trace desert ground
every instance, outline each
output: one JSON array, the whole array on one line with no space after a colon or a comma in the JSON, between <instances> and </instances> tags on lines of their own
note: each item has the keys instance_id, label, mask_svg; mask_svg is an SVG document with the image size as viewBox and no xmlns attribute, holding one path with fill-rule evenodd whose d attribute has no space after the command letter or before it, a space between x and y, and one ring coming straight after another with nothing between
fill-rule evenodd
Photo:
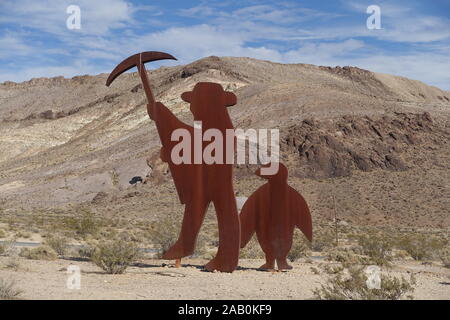
<instances>
[{"instance_id":1,"label":"desert ground","mask_svg":"<svg viewBox=\"0 0 450 320\"><path fill-rule=\"evenodd\" d=\"M258 271L257 269L264 260L241 260L239 269L231 274L227 273L211 273L203 271L202 267L206 260L192 259L184 260L182 268L175 268L169 261L155 260L143 260L128 269L125 274L114 275L106 274L99 268L89 262L65 260L50 261L28 260L22 259L18 271L0 270L0 278L16 280L16 286L24 291L21 298L26 299L191 299L233 299L240 300L253 299L257 300L270 299L314 299L312 291L326 280L327 274L315 274L311 269L317 266L318 262L293 262L293 270L281 272ZM421 262L410 261L396 264L389 272L394 275L408 277L414 273L417 283L413 294L414 299L431 299L450 300L450 270L442 267L439 263L423 264ZM67 288L67 268L71 265L78 265L81 270L81 286L79 290ZM1 257L0 264L7 263L6 258Z\"/></svg>"}]
</instances>

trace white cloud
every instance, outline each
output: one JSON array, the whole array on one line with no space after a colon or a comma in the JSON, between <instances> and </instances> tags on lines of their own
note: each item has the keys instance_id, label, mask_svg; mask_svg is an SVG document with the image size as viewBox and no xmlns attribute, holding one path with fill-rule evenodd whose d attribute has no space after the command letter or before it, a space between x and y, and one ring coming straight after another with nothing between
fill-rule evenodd
<instances>
[{"instance_id":1,"label":"white cloud","mask_svg":"<svg viewBox=\"0 0 450 320\"><path fill-rule=\"evenodd\" d=\"M137 52L151 50L166 51L179 58L179 63L187 63L209 55L228 56L245 56L280 62L297 63L308 63L320 65L354 65L371 70L406 76L449 89L450 83L445 70L449 70L449 53L450 21L445 18L426 16L404 7L382 3L382 30L367 30L365 23L365 6L350 3L351 9L362 12L361 23L351 22L324 28L322 24L298 24L302 21L337 18L338 14L302 8L297 4L269 5L254 5L231 11L209 5L202 5L177 12L200 23L195 25L161 28L166 22L161 22L158 30L136 35L134 27L142 27L147 21L136 21L134 15L144 11L149 20L159 16L163 13L155 6L133 6L125 0L76 0L82 11L82 32L72 32L65 28L66 6L73 1L66 0L58 1L42 0L37 6L36 1L28 0L13 1L7 0L0 5L0 9L8 10L9 14L1 17L0 21L25 26L54 34L55 39L63 44L53 46L37 41L29 41L28 34L3 35L0 39L0 57L4 58L34 53L35 66L17 64L17 72L0 65L0 80L26 80L31 77L60 75L71 76L82 73L107 72L124 58ZM391 51L371 42L370 37L398 44L407 43L410 47L399 54L397 50ZM55 67L61 62L51 58L49 54L63 55L67 66ZM172 65L177 62L163 61L163 65ZM100 65L93 64L94 58ZM86 61L82 66L78 61ZM412 16L418 19L410 20Z\"/></svg>"},{"instance_id":2,"label":"white cloud","mask_svg":"<svg viewBox=\"0 0 450 320\"><path fill-rule=\"evenodd\" d=\"M339 30L340 35L344 37L348 36L352 37L359 36L364 36L373 37L382 40L397 42L425 43L450 39L450 18L431 16L423 14L412 8L414 2L407 3L409 6L393 4L392 2L382 1L376 4L379 5L381 13L381 20L382 30L366 30L353 26L347 26ZM359 2L350 2L346 4L349 8L362 13L366 12L367 6ZM325 30L321 34L327 33L332 30ZM339 34L333 33L336 37Z\"/></svg>"},{"instance_id":3,"label":"white cloud","mask_svg":"<svg viewBox=\"0 0 450 320\"><path fill-rule=\"evenodd\" d=\"M4 0L0 5L1 12L8 12L0 17L0 23L5 23L38 30L63 36L70 36L75 32L66 28L66 21L69 16L66 12L67 7L72 4L78 5L81 10L81 30L77 33L86 34L95 34L99 35L104 34L114 29L123 27L132 21L132 13L134 9L126 0L79 0L75 1L71 0L43 0L39 1L31 0Z\"/></svg>"},{"instance_id":4,"label":"white cloud","mask_svg":"<svg viewBox=\"0 0 450 320\"><path fill-rule=\"evenodd\" d=\"M28 55L32 52L32 48L28 45L20 38L16 35L11 34L7 34L0 38L0 58L5 58L11 56L21 56Z\"/></svg>"}]
</instances>

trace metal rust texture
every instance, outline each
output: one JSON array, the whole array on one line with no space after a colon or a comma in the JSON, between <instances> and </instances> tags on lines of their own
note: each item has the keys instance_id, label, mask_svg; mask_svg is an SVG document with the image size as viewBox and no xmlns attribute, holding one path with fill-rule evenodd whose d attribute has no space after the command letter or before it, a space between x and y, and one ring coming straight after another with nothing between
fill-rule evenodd
<instances>
[{"instance_id":1,"label":"metal rust texture","mask_svg":"<svg viewBox=\"0 0 450 320\"><path fill-rule=\"evenodd\" d=\"M265 254L266 262L259 268L266 270L273 270L277 261L278 270L293 269L287 262L287 256L292 246L294 229L296 226L300 229L309 241L312 241L312 220L308 206L304 198L294 189L287 184L288 170L283 164L279 163L279 171L274 175L262 175L259 168L255 174L269 181L256 190L247 200L242 209L240 214L241 230L241 248L244 248L250 240L255 232L259 243Z\"/></svg>"},{"instance_id":2,"label":"metal rust texture","mask_svg":"<svg viewBox=\"0 0 450 320\"><path fill-rule=\"evenodd\" d=\"M175 244L163 254L163 259L176 260L176 265L180 266L180 259L193 254L197 237L209 204L213 202L216 212L219 231L219 246L216 256L204 267L209 271L217 270L224 272L231 272L235 270L238 263L240 240L240 225L233 185L233 168L232 164L205 163L203 159L203 150L209 142L200 142L200 151L194 141L194 134L202 134L209 129L217 129L222 133L222 137L226 137L226 129L234 129L232 122L227 111L227 107L235 105L238 101L233 93L224 91L220 84L205 82L197 83L192 91L184 92L181 97L184 101L189 103L195 121L202 121L201 130L181 121L166 107L161 103L155 101L147 75L144 63L164 59L175 59L172 55L160 52L143 52L127 58L114 69L108 78L106 83L107 87L122 73L136 66L142 81L144 90L148 100L147 111L150 118L155 122L162 146L160 156L163 161L167 162L181 203L185 205L185 210L179 237ZM176 129L185 129L190 133L191 159L190 163L175 164L171 156L172 151L179 141L172 141L171 136ZM200 162L195 162L194 155L200 152ZM227 146L224 142L222 155L226 155Z\"/></svg>"}]
</instances>

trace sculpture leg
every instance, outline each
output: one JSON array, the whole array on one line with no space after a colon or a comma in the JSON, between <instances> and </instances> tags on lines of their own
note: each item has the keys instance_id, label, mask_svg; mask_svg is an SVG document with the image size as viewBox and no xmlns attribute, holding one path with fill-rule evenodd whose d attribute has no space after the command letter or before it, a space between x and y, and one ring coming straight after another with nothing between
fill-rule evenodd
<instances>
[{"instance_id":1,"label":"sculpture leg","mask_svg":"<svg viewBox=\"0 0 450 320\"><path fill-rule=\"evenodd\" d=\"M219 232L219 247L216 257L209 262L205 267L209 271L217 270L224 272L231 272L235 270L238 264L240 241L240 227L239 218L236 205L236 201L232 187L227 192L225 191L214 200L214 204L217 216Z\"/></svg>"},{"instance_id":2,"label":"sculpture leg","mask_svg":"<svg viewBox=\"0 0 450 320\"><path fill-rule=\"evenodd\" d=\"M198 233L199 233L205 214L207 206L204 202L198 201L193 201L194 203L186 204L185 211L183 219L181 231L178 239L174 245L170 248L163 254L162 258L167 260L180 259L184 257L192 255L194 251Z\"/></svg>"}]
</instances>

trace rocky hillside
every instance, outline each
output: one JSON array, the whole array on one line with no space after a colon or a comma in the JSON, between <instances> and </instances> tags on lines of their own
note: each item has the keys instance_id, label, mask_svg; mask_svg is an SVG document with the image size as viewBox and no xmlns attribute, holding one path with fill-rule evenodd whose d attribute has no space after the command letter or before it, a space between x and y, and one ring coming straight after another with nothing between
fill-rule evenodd
<instances>
[{"instance_id":1,"label":"rocky hillside","mask_svg":"<svg viewBox=\"0 0 450 320\"><path fill-rule=\"evenodd\" d=\"M282 159L290 168L290 182L309 200L315 219L328 219L336 207L340 218L362 224L369 223L440 227L450 227L450 172L450 93L414 80L372 72L352 67L334 68L301 64L287 65L246 58L227 58L209 57L185 66L163 67L148 73L157 97L186 122L192 121L188 106L180 98L181 93L192 89L197 81L220 82L226 90L235 91L239 103L229 109L236 128L280 128ZM137 73L128 73L118 78L109 89L105 84L107 75L32 79L22 83L0 83L0 210L12 214L22 210L31 212L45 208L62 208L81 203L105 214L151 216L174 210L182 212L166 167L157 158L159 141L154 125L147 116L145 108L146 100ZM237 169L236 189L239 195L248 196L263 182L252 175L253 168L242 166ZM127 182L134 176L148 176L148 183L134 187Z\"/></svg>"}]
</instances>

